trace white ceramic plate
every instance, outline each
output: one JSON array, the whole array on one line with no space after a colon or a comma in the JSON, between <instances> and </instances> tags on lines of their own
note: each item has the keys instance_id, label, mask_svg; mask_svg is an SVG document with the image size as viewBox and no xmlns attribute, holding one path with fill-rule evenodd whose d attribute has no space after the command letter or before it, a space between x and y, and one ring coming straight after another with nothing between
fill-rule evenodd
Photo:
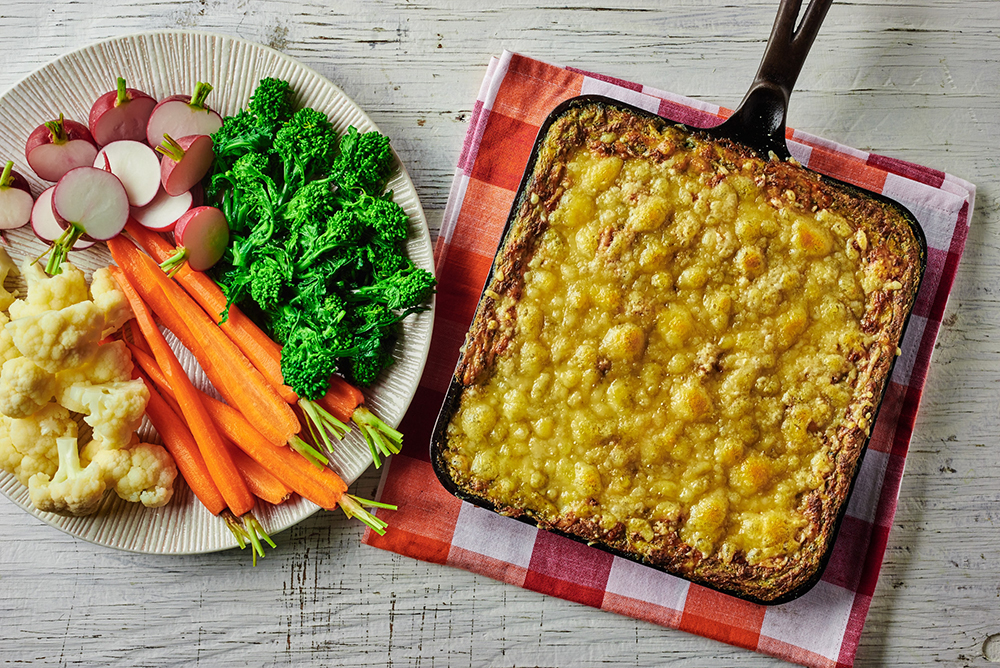
<instances>
[{"instance_id":1,"label":"white ceramic plate","mask_svg":"<svg viewBox=\"0 0 1000 668\"><path fill-rule=\"evenodd\" d=\"M244 108L259 79L269 75L290 81L299 106L311 106L326 113L341 134L352 124L361 131L378 129L359 107L329 80L284 54L261 45L226 36L188 31L164 31L137 34L101 42L61 57L25 78L0 98L0 159L15 161L15 169L30 179L35 195L50 184L35 178L24 158L24 142L34 127L61 114L86 124L90 106L99 95L114 88L118 75L126 78L127 84L160 99L172 94L190 93L197 81L210 82L215 88L207 102L225 116ZM69 518L38 511L32 506L27 490L11 475L0 471L0 492L34 516L56 528L87 541L123 550L162 554L184 554L210 552L237 546L222 520L209 514L179 478L174 499L164 508L153 510L121 501L113 492L107 494L98 512L86 518ZM368 406L388 423L397 426L415 392L428 353L433 316L431 310L405 319L395 361L380 381L366 392ZM412 220L408 254L417 265L433 271L432 247L424 214L412 182L399 164L388 186ZM334 452L333 465L348 484L357 479L371 464L369 450L355 429ZM295 524L319 510L315 505L298 497L275 508L260 502L256 512L266 530L273 534ZM19 263L25 255L39 255L45 248L27 227L7 233L9 254ZM71 254L69 260L88 273L111 262L105 246L101 243L88 250ZM157 439L147 423L139 433ZM185 366L192 369L193 358L183 350ZM204 377L195 375L196 382L205 384Z\"/></svg>"}]
</instances>

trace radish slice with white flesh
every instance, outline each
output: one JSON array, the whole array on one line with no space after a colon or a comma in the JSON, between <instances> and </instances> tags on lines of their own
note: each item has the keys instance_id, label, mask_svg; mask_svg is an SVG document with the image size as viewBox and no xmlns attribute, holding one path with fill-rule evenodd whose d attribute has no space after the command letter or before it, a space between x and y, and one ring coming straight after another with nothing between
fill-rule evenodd
<instances>
[{"instance_id":1,"label":"radish slice with white flesh","mask_svg":"<svg viewBox=\"0 0 1000 668\"><path fill-rule=\"evenodd\" d=\"M191 269L198 271L204 271L210 268L221 259L229 242L229 227L224 214L217 207L203 206L191 210L183 215L174 228L174 236L179 248L174 254L160 265L169 275L173 275L187 261Z\"/></svg>"},{"instance_id":2,"label":"radish slice with white flesh","mask_svg":"<svg viewBox=\"0 0 1000 668\"><path fill-rule=\"evenodd\" d=\"M156 147L156 151L162 154L163 158L160 162L160 179L164 190L170 195L175 196L188 191L208 173L215 156L211 136L199 135L188 136L175 140L169 134L165 134L162 145Z\"/></svg>"},{"instance_id":3,"label":"radish slice with white flesh","mask_svg":"<svg viewBox=\"0 0 1000 668\"><path fill-rule=\"evenodd\" d=\"M65 173L77 167L93 165L98 149L87 127L80 123L64 118L61 113L58 119L44 123L33 130L26 141L25 154L29 166L41 179L49 181L58 181Z\"/></svg>"},{"instance_id":4,"label":"radish slice with white flesh","mask_svg":"<svg viewBox=\"0 0 1000 668\"><path fill-rule=\"evenodd\" d=\"M145 206L155 197L160 187L160 163L155 151L143 143L131 140L122 140L109 143L100 150L94 161L93 166L99 168L107 168L122 181L128 195L130 205L138 207Z\"/></svg>"},{"instance_id":5,"label":"radish slice with white flesh","mask_svg":"<svg viewBox=\"0 0 1000 668\"><path fill-rule=\"evenodd\" d=\"M118 77L117 88L102 95L95 101L91 108L88 121L88 127L94 139L99 146L104 146L116 141L125 140L142 141L146 140L146 129L150 115L157 104L156 100L146 93L137 89L127 88L125 78Z\"/></svg>"},{"instance_id":6,"label":"radish slice with white flesh","mask_svg":"<svg viewBox=\"0 0 1000 668\"><path fill-rule=\"evenodd\" d=\"M132 207L132 217L144 227L159 232L168 232L173 230L176 223L194 205L193 194L190 190L175 196L171 196L161 189L149 204L141 208Z\"/></svg>"},{"instance_id":7,"label":"radish slice with white flesh","mask_svg":"<svg viewBox=\"0 0 1000 668\"><path fill-rule=\"evenodd\" d=\"M24 177L13 170L13 162L8 160L0 176L0 230L16 229L23 226L29 222L33 205L33 200L28 183Z\"/></svg>"},{"instance_id":8,"label":"radish slice with white flesh","mask_svg":"<svg viewBox=\"0 0 1000 668\"><path fill-rule=\"evenodd\" d=\"M127 192L118 177L108 171L90 166L70 170L57 182L52 195L52 207L55 218L64 231L52 244L46 271L53 275L60 273L60 264L77 240L86 235L87 239L104 240L112 238L121 232L128 220L129 206Z\"/></svg>"},{"instance_id":9,"label":"radish slice with white flesh","mask_svg":"<svg viewBox=\"0 0 1000 668\"><path fill-rule=\"evenodd\" d=\"M39 239L47 243L51 243L61 235L64 231L55 218L52 207L52 196L55 186L51 186L39 194L31 211L31 223L33 231ZM81 238L73 245L72 250L82 250L95 245L95 241Z\"/></svg>"},{"instance_id":10,"label":"radish slice with white flesh","mask_svg":"<svg viewBox=\"0 0 1000 668\"><path fill-rule=\"evenodd\" d=\"M147 143L151 146L157 146L163 141L164 135L168 134L174 137L182 137L194 135L210 135L218 130L222 125L222 119L220 115L205 104L206 97L212 90L212 85L202 82L197 82L193 95L176 95L168 97L158 103L151 113L146 130Z\"/></svg>"}]
</instances>

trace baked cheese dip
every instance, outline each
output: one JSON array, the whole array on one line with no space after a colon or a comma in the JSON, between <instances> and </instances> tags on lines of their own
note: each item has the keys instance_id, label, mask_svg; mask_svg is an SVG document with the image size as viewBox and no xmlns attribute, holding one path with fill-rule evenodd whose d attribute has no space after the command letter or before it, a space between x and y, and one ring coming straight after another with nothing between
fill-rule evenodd
<instances>
[{"instance_id":1,"label":"baked cheese dip","mask_svg":"<svg viewBox=\"0 0 1000 668\"><path fill-rule=\"evenodd\" d=\"M761 159L751 152L624 109L592 104L572 108L551 126L481 302L455 377L463 389L447 427L439 462L459 488L499 509L697 581L764 601L777 599L817 574L868 435L921 271L921 250L910 224L888 205L824 183L797 164Z\"/></svg>"}]
</instances>

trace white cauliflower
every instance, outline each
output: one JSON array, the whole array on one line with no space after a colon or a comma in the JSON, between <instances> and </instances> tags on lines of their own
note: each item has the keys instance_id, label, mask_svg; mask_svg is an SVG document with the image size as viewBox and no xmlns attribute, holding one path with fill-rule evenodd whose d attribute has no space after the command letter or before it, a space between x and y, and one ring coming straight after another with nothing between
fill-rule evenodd
<instances>
[{"instance_id":1,"label":"white cauliflower","mask_svg":"<svg viewBox=\"0 0 1000 668\"><path fill-rule=\"evenodd\" d=\"M62 437L77 438L77 424L65 408L55 403L51 403L27 419L0 418L0 468L16 476L21 483L27 486L30 478L38 472L51 476L56 472L58 465L56 439Z\"/></svg>"},{"instance_id":2,"label":"white cauliflower","mask_svg":"<svg viewBox=\"0 0 1000 668\"><path fill-rule=\"evenodd\" d=\"M0 246L0 310L7 310L15 300L16 294L10 292L5 288L3 284L8 276L17 276L19 273L15 264L5 249Z\"/></svg>"},{"instance_id":3,"label":"white cauliflower","mask_svg":"<svg viewBox=\"0 0 1000 668\"><path fill-rule=\"evenodd\" d=\"M39 263L33 261L29 258L22 262L21 271L27 283L27 296L22 300L16 300L9 304L10 316L12 320L39 314L45 311L58 310L89 300L90 295L84 273L79 269L70 263L62 263L61 273L50 277Z\"/></svg>"},{"instance_id":4,"label":"white cauliflower","mask_svg":"<svg viewBox=\"0 0 1000 668\"><path fill-rule=\"evenodd\" d=\"M37 365L28 357L17 357L4 363L0 371L0 413L11 418L28 418L52 400L57 388L55 376Z\"/></svg>"},{"instance_id":5,"label":"white cauliflower","mask_svg":"<svg viewBox=\"0 0 1000 668\"><path fill-rule=\"evenodd\" d=\"M104 325L104 313L89 299L58 310L48 310L32 315L13 319L4 328L11 333L15 345L21 353L43 368L54 373L64 369L80 366L90 360L96 352L101 339Z\"/></svg>"},{"instance_id":6,"label":"white cauliflower","mask_svg":"<svg viewBox=\"0 0 1000 668\"><path fill-rule=\"evenodd\" d=\"M94 385L117 381L130 381L133 368L133 363L131 355L124 341L110 341L99 346L94 356L87 362L80 366L63 370L55 375L57 386L56 394L61 394L68 386L81 383Z\"/></svg>"},{"instance_id":7,"label":"white cauliflower","mask_svg":"<svg viewBox=\"0 0 1000 668\"><path fill-rule=\"evenodd\" d=\"M119 287L112 274L108 268L100 268L93 273L90 289L92 300L95 304L105 314L105 324L102 336L106 337L120 329L127 321L133 317L133 313L126 297Z\"/></svg>"},{"instance_id":8,"label":"white cauliflower","mask_svg":"<svg viewBox=\"0 0 1000 668\"><path fill-rule=\"evenodd\" d=\"M111 448L119 448L127 446L141 422L149 397L149 390L141 379L126 381L115 381L93 385L89 384L76 384L63 388L57 398L58 403L70 410L85 415L84 419L93 429L95 437Z\"/></svg>"},{"instance_id":9,"label":"white cauliflower","mask_svg":"<svg viewBox=\"0 0 1000 668\"><path fill-rule=\"evenodd\" d=\"M160 445L141 442L137 440L129 447L121 449L109 449L102 442L94 440L84 448L83 457L99 464L103 470L107 484L115 484L114 490L120 498L132 503L141 503L148 508L158 508L169 502L173 495L173 485L178 472L172 456Z\"/></svg>"},{"instance_id":10,"label":"white cauliflower","mask_svg":"<svg viewBox=\"0 0 1000 668\"><path fill-rule=\"evenodd\" d=\"M93 461L86 467L81 466L80 455L76 438L62 437L56 439L59 465L55 474L37 473L29 479L28 485L31 501L37 509L45 511L76 516L88 515L95 512L107 488L104 470L99 462Z\"/></svg>"},{"instance_id":11,"label":"white cauliflower","mask_svg":"<svg viewBox=\"0 0 1000 668\"><path fill-rule=\"evenodd\" d=\"M5 329L5 325L9 322L9 318L4 314L0 312L0 365L9 360L22 356L20 352L14 344L12 334Z\"/></svg>"}]
</instances>

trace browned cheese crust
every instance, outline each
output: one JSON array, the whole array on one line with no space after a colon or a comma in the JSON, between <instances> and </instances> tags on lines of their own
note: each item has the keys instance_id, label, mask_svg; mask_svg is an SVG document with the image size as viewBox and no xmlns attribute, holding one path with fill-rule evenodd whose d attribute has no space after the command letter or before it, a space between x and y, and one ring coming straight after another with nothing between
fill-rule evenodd
<instances>
[{"instance_id":1,"label":"browned cheese crust","mask_svg":"<svg viewBox=\"0 0 1000 668\"><path fill-rule=\"evenodd\" d=\"M589 104L569 108L548 130L471 326L454 379L464 388L438 461L463 493L486 501L506 515L521 517L702 584L763 602L776 601L815 580L827 554L879 404L921 276L923 253L911 225L897 208L789 162L763 159L744 147L612 106ZM485 408L488 388L531 387L535 375L553 375L559 351L538 351L553 369L536 370L523 359L539 330L517 320L526 295L525 277L554 216L560 221L573 215L569 191L610 164L617 170L606 181L623 192L625 223L609 224L594 242L599 250L641 247L646 234L682 234L685 217L667 213L661 230L634 212L653 198L626 185L626 172L644 183L677 177L698 185L690 199L716 197L731 190L754 200L755 210L810 229L810 220L830 221L839 232L796 232L788 247L818 254L815 262L856 263L836 283L857 294L857 313L844 319L846 342L821 390L848 391L843 406L822 397L808 406L833 406L832 413L800 425L813 451L789 446L799 395L789 389L774 397L767 377L752 379L755 399L777 405L773 421L734 417L729 425L719 396L702 393L700 389L738 371L736 340L752 340L749 333L732 334L741 314L724 315L719 331L702 332L716 302L730 303L704 287L706 281L679 271L695 262L674 246L649 288L677 292L688 282L703 293L704 312L698 301L695 332L706 344L685 353L681 337L677 354L649 357L676 333L676 323L646 306L593 297L582 312L605 308L629 318L609 321L611 330L593 359L595 384L609 383L616 370L631 368L644 382L619 381L633 396L620 398L613 387L602 387L592 414L605 415L616 400L642 403L647 384L651 398L641 438L606 430L599 447L584 446L578 422L560 432L560 420L535 420L532 434L523 434L501 395L496 410ZM806 343L795 344L811 320L797 326L793 303L761 307L778 332L793 337L766 361L774 368L795 368L794 351L815 351L822 332ZM743 289L759 280L753 255L700 235L691 248L718 242L720 271L739 265ZM788 501L787 518L754 500L755 494ZM520 361L515 378L497 378L511 369L501 362L516 350ZM564 269L546 269L567 276L569 300L580 291ZM714 208L704 206L709 222L696 228L698 235L709 234ZM631 273L622 276L622 295L640 281ZM566 422L579 413L570 390ZM547 465L543 444L563 463ZM657 396L656 385L670 382L674 390ZM573 435L564 449L556 442L560 433ZM673 396L673 414L658 405ZM477 410L489 413L484 426L478 422ZM671 272L671 258L687 262ZM789 492L794 477L801 489ZM677 427L676 415L690 422ZM691 469L699 461L700 479ZM630 506L621 499L640 499Z\"/></svg>"}]
</instances>

